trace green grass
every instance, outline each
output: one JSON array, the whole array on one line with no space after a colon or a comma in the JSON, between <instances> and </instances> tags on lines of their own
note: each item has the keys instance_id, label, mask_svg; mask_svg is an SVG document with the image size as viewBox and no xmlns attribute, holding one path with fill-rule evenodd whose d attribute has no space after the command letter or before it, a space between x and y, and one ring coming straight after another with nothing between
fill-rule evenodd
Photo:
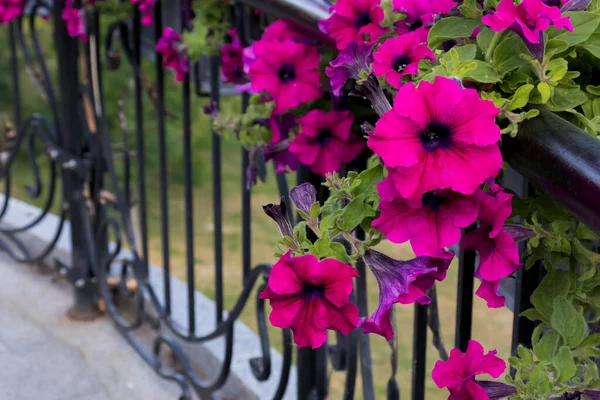
<instances>
[{"instance_id":1,"label":"green grass","mask_svg":"<svg viewBox=\"0 0 600 400\"><path fill-rule=\"evenodd\" d=\"M193 165L193 220L186 221L183 180L183 149L181 124L182 98L180 86L167 73L166 107L179 118L167 120L168 200L170 263L174 275L186 280L186 261L185 224L191 221L194 231L194 267L196 288L209 296L214 297L214 260L212 184L211 175L212 167L210 121L202 114L201 107L208 99L192 97ZM240 147L237 143L222 141L223 237L225 306L230 309L235 304L242 287L241 248L241 173ZM144 95L143 134L145 145L145 156L147 192L149 259L153 264L162 265L161 220L157 164L158 140L156 113L148 97ZM114 142L119 142L121 133L117 121L117 102L120 97L125 101L127 120L126 140L131 149L135 148L135 125L133 101L133 76L124 58L120 70L104 72L104 92L110 132ZM261 205L279 200L272 172L267 183L256 186L252 193L252 263L273 262L271 241L279 235L276 227L262 212ZM473 337L483 343L486 349L497 348L500 356L505 358L509 355L512 323L512 314L506 309L488 310L480 299L475 299ZM413 320L413 306L398 306L397 310L398 376L403 398L409 398L412 362ZM456 262L451 266L447 280L438 285L441 324L445 345L450 349L454 340L454 321L456 309L457 267ZM390 374L389 360L390 354L389 345L380 336L370 336L377 398L384 398L386 385ZM13 109L8 47L3 44L0 48L0 119L12 116ZM25 73L20 73L23 114L28 115L35 112L50 116L47 105ZM13 194L39 206L41 199L29 199L23 185L32 179L31 169L25 162L25 152L13 170ZM407 259L413 256L408 245L381 245L381 250L400 259ZM331 374L331 399L340 399L344 386L344 373ZM52 75L56 75L56 62L48 35L42 35L48 66ZM378 291L372 276L367 276L369 309L373 310L377 303ZM240 318L247 325L256 330L255 306L252 300ZM437 389L429 377L427 383L427 399L447 399L447 392ZM239 110L239 98L225 98L222 105L225 110ZM281 350L281 335L277 329L270 328L271 343ZM428 371L438 358L433 347L428 346ZM150 78L154 80L152 63L145 61L144 68ZM7 43L6 27L0 27L0 43ZM118 159L118 170L122 171L122 159ZM359 384L356 398L362 398ZM47 24L43 29L49 33Z\"/></svg>"}]
</instances>

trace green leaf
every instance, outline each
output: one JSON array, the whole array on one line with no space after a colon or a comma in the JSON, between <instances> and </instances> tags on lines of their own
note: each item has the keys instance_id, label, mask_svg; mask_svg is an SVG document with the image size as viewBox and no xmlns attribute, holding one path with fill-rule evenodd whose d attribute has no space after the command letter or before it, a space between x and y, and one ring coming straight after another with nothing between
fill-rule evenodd
<instances>
[{"instance_id":1,"label":"green leaf","mask_svg":"<svg viewBox=\"0 0 600 400\"><path fill-rule=\"evenodd\" d=\"M577 238L591 240L598 240L599 236L584 224L580 222L577 226L575 234Z\"/></svg>"},{"instance_id":2,"label":"green leaf","mask_svg":"<svg viewBox=\"0 0 600 400\"><path fill-rule=\"evenodd\" d=\"M364 207L364 201L365 195L361 193L344 208L341 216L342 220L341 225L337 225L342 229L346 231L350 231L360 224L366 216Z\"/></svg>"},{"instance_id":3,"label":"green leaf","mask_svg":"<svg viewBox=\"0 0 600 400\"><path fill-rule=\"evenodd\" d=\"M586 355L594 357L600 356L600 349L597 348L600 346L600 334L596 333L588 336L582 341L575 351L578 355Z\"/></svg>"},{"instance_id":4,"label":"green leaf","mask_svg":"<svg viewBox=\"0 0 600 400\"><path fill-rule=\"evenodd\" d=\"M472 80L477 82L486 83L493 83L497 82L501 80L501 78L497 71L489 64L485 62L477 60L473 60L472 63L475 63L475 68L469 72L464 75L465 79Z\"/></svg>"},{"instance_id":5,"label":"green leaf","mask_svg":"<svg viewBox=\"0 0 600 400\"><path fill-rule=\"evenodd\" d=\"M482 27L480 32L477 36L476 41L477 39L477 44L481 51L484 53L488 48L494 35L494 33L490 28L486 27Z\"/></svg>"},{"instance_id":6,"label":"green leaf","mask_svg":"<svg viewBox=\"0 0 600 400\"><path fill-rule=\"evenodd\" d=\"M543 315L537 310L535 308L531 308L521 313L520 316L528 319L531 321L542 321L545 319Z\"/></svg>"},{"instance_id":7,"label":"green leaf","mask_svg":"<svg viewBox=\"0 0 600 400\"><path fill-rule=\"evenodd\" d=\"M555 112L564 111L568 109L572 109L587 102L588 98L586 94L580 89L578 85L563 85L562 82L558 86L554 88L552 99L548 102L547 107L549 110Z\"/></svg>"},{"instance_id":8,"label":"green leaf","mask_svg":"<svg viewBox=\"0 0 600 400\"><path fill-rule=\"evenodd\" d=\"M316 241L315 241L314 245L310 247L310 253L314 255L319 259L329 257L330 255L331 241L328 235L324 235Z\"/></svg>"},{"instance_id":9,"label":"green leaf","mask_svg":"<svg viewBox=\"0 0 600 400\"><path fill-rule=\"evenodd\" d=\"M580 314L566 297L562 296L559 296L555 298L553 303L554 307L550 321L552 326L562 337L565 344L571 348L574 348L581 343L586 333L587 327L584 317Z\"/></svg>"},{"instance_id":10,"label":"green leaf","mask_svg":"<svg viewBox=\"0 0 600 400\"><path fill-rule=\"evenodd\" d=\"M376 188L376 184L382 181L384 173L384 169L382 164L378 164L360 173L358 176L360 183L357 187L353 188L352 193L355 195L364 194L365 196L372 192L374 192Z\"/></svg>"},{"instance_id":11,"label":"green leaf","mask_svg":"<svg viewBox=\"0 0 600 400\"><path fill-rule=\"evenodd\" d=\"M566 382L574 376L577 370L572 354L570 350L567 346L563 346L559 349L558 354L552 358L552 365L557 373L557 380L560 382Z\"/></svg>"},{"instance_id":12,"label":"green leaf","mask_svg":"<svg viewBox=\"0 0 600 400\"><path fill-rule=\"evenodd\" d=\"M556 297L560 296L564 296L569 292L570 284L568 272L557 270L549 272L543 279L542 281L531 297L531 301L535 308L545 317L549 319L553 313L553 302Z\"/></svg>"},{"instance_id":13,"label":"green leaf","mask_svg":"<svg viewBox=\"0 0 600 400\"><path fill-rule=\"evenodd\" d=\"M551 361L555 355L561 338L557 331L552 330L542 335L541 339L533 346L533 350L537 358L542 361Z\"/></svg>"},{"instance_id":14,"label":"green leaf","mask_svg":"<svg viewBox=\"0 0 600 400\"><path fill-rule=\"evenodd\" d=\"M552 389L552 385L549 379L545 363L540 363L535 366L529 377L529 380L527 384L528 387L535 389L535 391L540 392L543 394L549 393Z\"/></svg>"},{"instance_id":15,"label":"green leaf","mask_svg":"<svg viewBox=\"0 0 600 400\"><path fill-rule=\"evenodd\" d=\"M595 57L600 59L600 32L596 31L595 33L590 36L587 40L579 45L579 47L585 49Z\"/></svg>"},{"instance_id":16,"label":"green leaf","mask_svg":"<svg viewBox=\"0 0 600 400\"><path fill-rule=\"evenodd\" d=\"M310 208L310 217L311 219L315 219L319 216L321 212L321 208L319 202L316 202L312 204Z\"/></svg>"},{"instance_id":17,"label":"green leaf","mask_svg":"<svg viewBox=\"0 0 600 400\"><path fill-rule=\"evenodd\" d=\"M519 67L528 63L528 61L520 57L521 54L529 54L529 53L521 38L511 32L509 34L505 34L506 38L499 43L493 53L492 63L501 75L503 75Z\"/></svg>"},{"instance_id":18,"label":"green leaf","mask_svg":"<svg viewBox=\"0 0 600 400\"><path fill-rule=\"evenodd\" d=\"M530 84L526 84L518 88L510 102L507 109L512 111L513 110L524 107L528 103L530 94L534 87L534 86Z\"/></svg>"},{"instance_id":19,"label":"green leaf","mask_svg":"<svg viewBox=\"0 0 600 400\"><path fill-rule=\"evenodd\" d=\"M575 12L567 12L562 15L570 17L571 24L573 25L573 32L570 32L565 29L557 29L553 27L550 27L547 32L549 39L554 39L563 40L567 42L569 46L573 46L588 40L598 27L600 23L600 15L592 12L579 11Z\"/></svg>"},{"instance_id":20,"label":"green leaf","mask_svg":"<svg viewBox=\"0 0 600 400\"><path fill-rule=\"evenodd\" d=\"M345 246L341 243L337 242L332 242L331 241L330 246L329 256L334 258L344 263L351 263L351 260L347 253Z\"/></svg>"},{"instance_id":21,"label":"green leaf","mask_svg":"<svg viewBox=\"0 0 600 400\"><path fill-rule=\"evenodd\" d=\"M547 82L539 82L537 86L537 90L538 90L541 96L541 102L542 104L546 104L549 100L552 93L552 90L550 86Z\"/></svg>"},{"instance_id":22,"label":"green leaf","mask_svg":"<svg viewBox=\"0 0 600 400\"><path fill-rule=\"evenodd\" d=\"M477 26L481 25L480 20L476 19L471 19L456 17L447 17L439 20L431 29L428 36L428 41L430 48L434 49L446 41L453 39L469 37Z\"/></svg>"},{"instance_id":23,"label":"green leaf","mask_svg":"<svg viewBox=\"0 0 600 400\"><path fill-rule=\"evenodd\" d=\"M569 44L567 41L558 39L551 39L547 41L546 46L546 53L557 54L561 53L565 51L569 48Z\"/></svg>"},{"instance_id":24,"label":"green leaf","mask_svg":"<svg viewBox=\"0 0 600 400\"><path fill-rule=\"evenodd\" d=\"M476 18L480 19L482 15L482 11L478 4L477 0L466 0L458 7L462 14L467 18Z\"/></svg>"}]
</instances>

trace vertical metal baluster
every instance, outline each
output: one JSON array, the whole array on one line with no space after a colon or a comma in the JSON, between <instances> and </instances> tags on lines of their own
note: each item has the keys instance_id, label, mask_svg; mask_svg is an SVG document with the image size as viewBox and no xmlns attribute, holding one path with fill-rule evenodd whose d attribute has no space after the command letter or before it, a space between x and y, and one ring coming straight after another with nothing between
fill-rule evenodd
<instances>
[{"instance_id":1,"label":"vertical metal baluster","mask_svg":"<svg viewBox=\"0 0 600 400\"><path fill-rule=\"evenodd\" d=\"M140 74L141 70L141 15L136 5L133 5L134 13L133 12L134 59L137 71L134 74L135 115L136 127L136 153L138 185L140 229L141 239L141 249L142 261L147 271L148 267L148 240L147 213L145 161L144 123L142 90L143 88Z\"/></svg>"},{"instance_id":2,"label":"vertical metal baluster","mask_svg":"<svg viewBox=\"0 0 600 400\"><path fill-rule=\"evenodd\" d=\"M82 206L84 181L72 170L62 169L63 198L68 208L71 225L71 235L72 253L71 257L72 277L76 283L74 288L75 296L75 304L69 311L69 315L75 319L84 320L94 318L97 314L97 309L95 301L95 286L91 282L93 271L90 262L91 256L87 251L85 228L87 224L85 219L89 217ZM63 23L61 16L64 5L58 2L53 9L54 32L58 63L58 76L59 80L62 129L56 133L62 137L60 144L64 144L64 149L77 157L82 156L82 134L83 130L78 112L79 91L78 50L78 42L69 36Z\"/></svg>"},{"instance_id":3,"label":"vertical metal baluster","mask_svg":"<svg viewBox=\"0 0 600 400\"><path fill-rule=\"evenodd\" d=\"M194 230L193 207L192 150L191 129L190 76L189 71L185 76L182 88L183 100L182 106L183 110L183 145L184 191L186 253L188 301L188 328L190 335L195 335L195 270L194 247Z\"/></svg>"},{"instance_id":4,"label":"vertical metal baluster","mask_svg":"<svg viewBox=\"0 0 600 400\"><path fill-rule=\"evenodd\" d=\"M464 352L468 348L468 343L471 338L472 324L473 292L474 277L476 258L476 254L474 250L459 250L459 257L458 285L457 296L457 306L455 330L455 347ZM465 234L475 229L477 225L472 225L465 230Z\"/></svg>"},{"instance_id":5,"label":"vertical metal baluster","mask_svg":"<svg viewBox=\"0 0 600 400\"><path fill-rule=\"evenodd\" d=\"M425 398L426 357L427 339L427 306L415 303L414 327L413 331L414 335L413 342L413 360L412 383L412 400L424 400Z\"/></svg>"},{"instance_id":6,"label":"vertical metal baluster","mask_svg":"<svg viewBox=\"0 0 600 400\"><path fill-rule=\"evenodd\" d=\"M250 272L251 266L251 200L251 191L248 187L248 179L246 171L249 165L249 153L245 148L241 148L242 172L242 253L243 283ZM249 104L249 97L248 93L244 92L241 97L242 101L242 113L245 113Z\"/></svg>"},{"instance_id":7,"label":"vertical metal baluster","mask_svg":"<svg viewBox=\"0 0 600 400\"><path fill-rule=\"evenodd\" d=\"M165 115L165 99L164 95L165 87L164 81L163 58L161 53L155 52L155 65L156 87L157 95L156 104L158 108L158 139L159 173L160 206L161 224L162 262L163 269L164 291L164 308L167 315L171 315L171 286L170 273L171 275L170 260L169 211L168 198L167 155ZM162 13L162 1L157 1L154 7L154 32L155 40L157 43L163 32Z\"/></svg>"},{"instance_id":8,"label":"vertical metal baluster","mask_svg":"<svg viewBox=\"0 0 600 400\"><path fill-rule=\"evenodd\" d=\"M14 125L14 131L16 135L19 130L22 116L21 111L19 72L19 68L18 55L16 45L17 25L17 21L10 22L9 31L9 42L11 57L12 82L13 86L13 95L14 117L15 118Z\"/></svg>"},{"instance_id":9,"label":"vertical metal baluster","mask_svg":"<svg viewBox=\"0 0 600 400\"><path fill-rule=\"evenodd\" d=\"M221 159L221 140L219 134L213 130L212 133L212 167L213 189L214 230L215 285L216 319L217 324L223 321L223 259L222 242L223 238L222 231L222 214ZM219 60L216 56L210 57L210 70L211 98L219 108L220 98Z\"/></svg>"}]
</instances>

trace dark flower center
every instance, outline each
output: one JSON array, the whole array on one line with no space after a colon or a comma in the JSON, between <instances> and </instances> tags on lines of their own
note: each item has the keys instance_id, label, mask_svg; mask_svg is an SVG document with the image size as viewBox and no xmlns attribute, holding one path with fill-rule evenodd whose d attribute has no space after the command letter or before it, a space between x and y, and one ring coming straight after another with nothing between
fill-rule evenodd
<instances>
[{"instance_id":1,"label":"dark flower center","mask_svg":"<svg viewBox=\"0 0 600 400\"><path fill-rule=\"evenodd\" d=\"M285 64L280 67L278 74L278 76L282 83L287 83L295 79L296 75L294 66L287 64Z\"/></svg>"},{"instance_id":2,"label":"dark flower center","mask_svg":"<svg viewBox=\"0 0 600 400\"><path fill-rule=\"evenodd\" d=\"M419 18L417 18L410 26L411 30L416 30L424 26L423 21Z\"/></svg>"},{"instance_id":3,"label":"dark flower center","mask_svg":"<svg viewBox=\"0 0 600 400\"><path fill-rule=\"evenodd\" d=\"M451 148L451 131L449 127L443 124L432 122L420 134L420 138L425 148L426 153L432 152L439 148L446 149Z\"/></svg>"},{"instance_id":4,"label":"dark flower center","mask_svg":"<svg viewBox=\"0 0 600 400\"><path fill-rule=\"evenodd\" d=\"M302 289L301 293L302 297L306 300L312 300L324 296L325 290L324 286L318 285L305 284Z\"/></svg>"},{"instance_id":5,"label":"dark flower center","mask_svg":"<svg viewBox=\"0 0 600 400\"><path fill-rule=\"evenodd\" d=\"M371 18L369 12L363 12L358 15L356 19L355 24L356 28L358 29L371 23Z\"/></svg>"},{"instance_id":6,"label":"dark flower center","mask_svg":"<svg viewBox=\"0 0 600 400\"><path fill-rule=\"evenodd\" d=\"M411 62L406 55L399 55L401 56L396 56L392 61L392 68L399 73L402 73L407 66Z\"/></svg>"},{"instance_id":7,"label":"dark flower center","mask_svg":"<svg viewBox=\"0 0 600 400\"><path fill-rule=\"evenodd\" d=\"M445 200L442 196L437 195L432 191L428 192L427 192L422 195L422 199L421 201L423 206L428 207L434 210L437 210Z\"/></svg>"},{"instance_id":8,"label":"dark flower center","mask_svg":"<svg viewBox=\"0 0 600 400\"><path fill-rule=\"evenodd\" d=\"M329 129L324 129L319 131L317 138L318 143L322 146L327 146L333 139L333 135L331 130Z\"/></svg>"}]
</instances>

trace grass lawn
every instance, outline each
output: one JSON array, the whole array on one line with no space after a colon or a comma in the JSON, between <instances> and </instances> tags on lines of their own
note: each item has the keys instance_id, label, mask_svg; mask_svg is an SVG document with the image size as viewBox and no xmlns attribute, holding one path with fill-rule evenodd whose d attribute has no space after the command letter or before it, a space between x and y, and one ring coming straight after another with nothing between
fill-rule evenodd
<instances>
[{"instance_id":1,"label":"grass lawn","mask_svg":"<svg viewBox=\"0 0 600 400\"><path fill-rule=\"evenodd\" d=\"M202 114L201 107L208 99L194 98L192 104L193 132L194 215L193 220L196 288L209 296L214 297L214 265L210 133L209 120ZM241 290L242 275L241 258L241 171L240 149L237 143L223 141L223 240L225 288L225 304L228 309L234 304ZM168 200L171 268L175 276L185 280L185 215L182 176L181 92L171 75L167 74L166 107L180 118L167 122L167 147L169 174ZM146 95L144 101L144 136L146 148L148 216L149 258L153 264L162 265L161 226L157 162L158 139L155 113ZM271 172L267 183L256 186L252 193L252 263L273 262L271 241L279 235L276 227L262 212L261 205L278 200L278 192ZM513 315L506 309L488 310L483 301L476 299L473 314L474 322L473 337L483 343L486 349L497 348L500 357L505 358L509 355ZM118 70L105 72L104 85L107 113L110 117L111 136L118 142L117 101L121 95L125 102L128 126L127 141L134 148L133 80L131 70L126 64ZM398 306L397 311L399 362L398 378L403 398L409 398L412 360L413 306ZM452 347L454 336L454 321L456 308L457 266L454 262L445 281L437 286L443 337L448 349ZM0 88L0 119L12 115L12 97L10 89L10 75L6 27L0 27ZM381 337L371 336L373 370L378 398L384 398L386 385L389 375L389 346ZM48 117L48 108L25 73L21 73L24 116L37 111ZM34 203L25 193L24 184L31 181L31 168L21 161L15 169L13 183L14 195ZM381 244L381 250L400 259L407 259L413 256L408 245ZM339 399L343 391L344 373L333 373L331 377L331 399ZM427 399L447 399L447 392L436 388L432 381L427 379ZM241 317L242 321L255 330L254 303L251 301ZM373 278L369 275L369 307L372 311L377 303L377 288ZM52 43L46 38L45 50L50 71L55 75L56 61L52 54ZM239 105L238 98L226 98L223 102L223 109L236 110ZM428 350L428 370L432 368L438 357L432 345ZM281 340L278 330L271 328L271 340L274 346L280 348ZM153 80L152 64L146 61L144 69Z\"/></svg>"}]
</instances>

